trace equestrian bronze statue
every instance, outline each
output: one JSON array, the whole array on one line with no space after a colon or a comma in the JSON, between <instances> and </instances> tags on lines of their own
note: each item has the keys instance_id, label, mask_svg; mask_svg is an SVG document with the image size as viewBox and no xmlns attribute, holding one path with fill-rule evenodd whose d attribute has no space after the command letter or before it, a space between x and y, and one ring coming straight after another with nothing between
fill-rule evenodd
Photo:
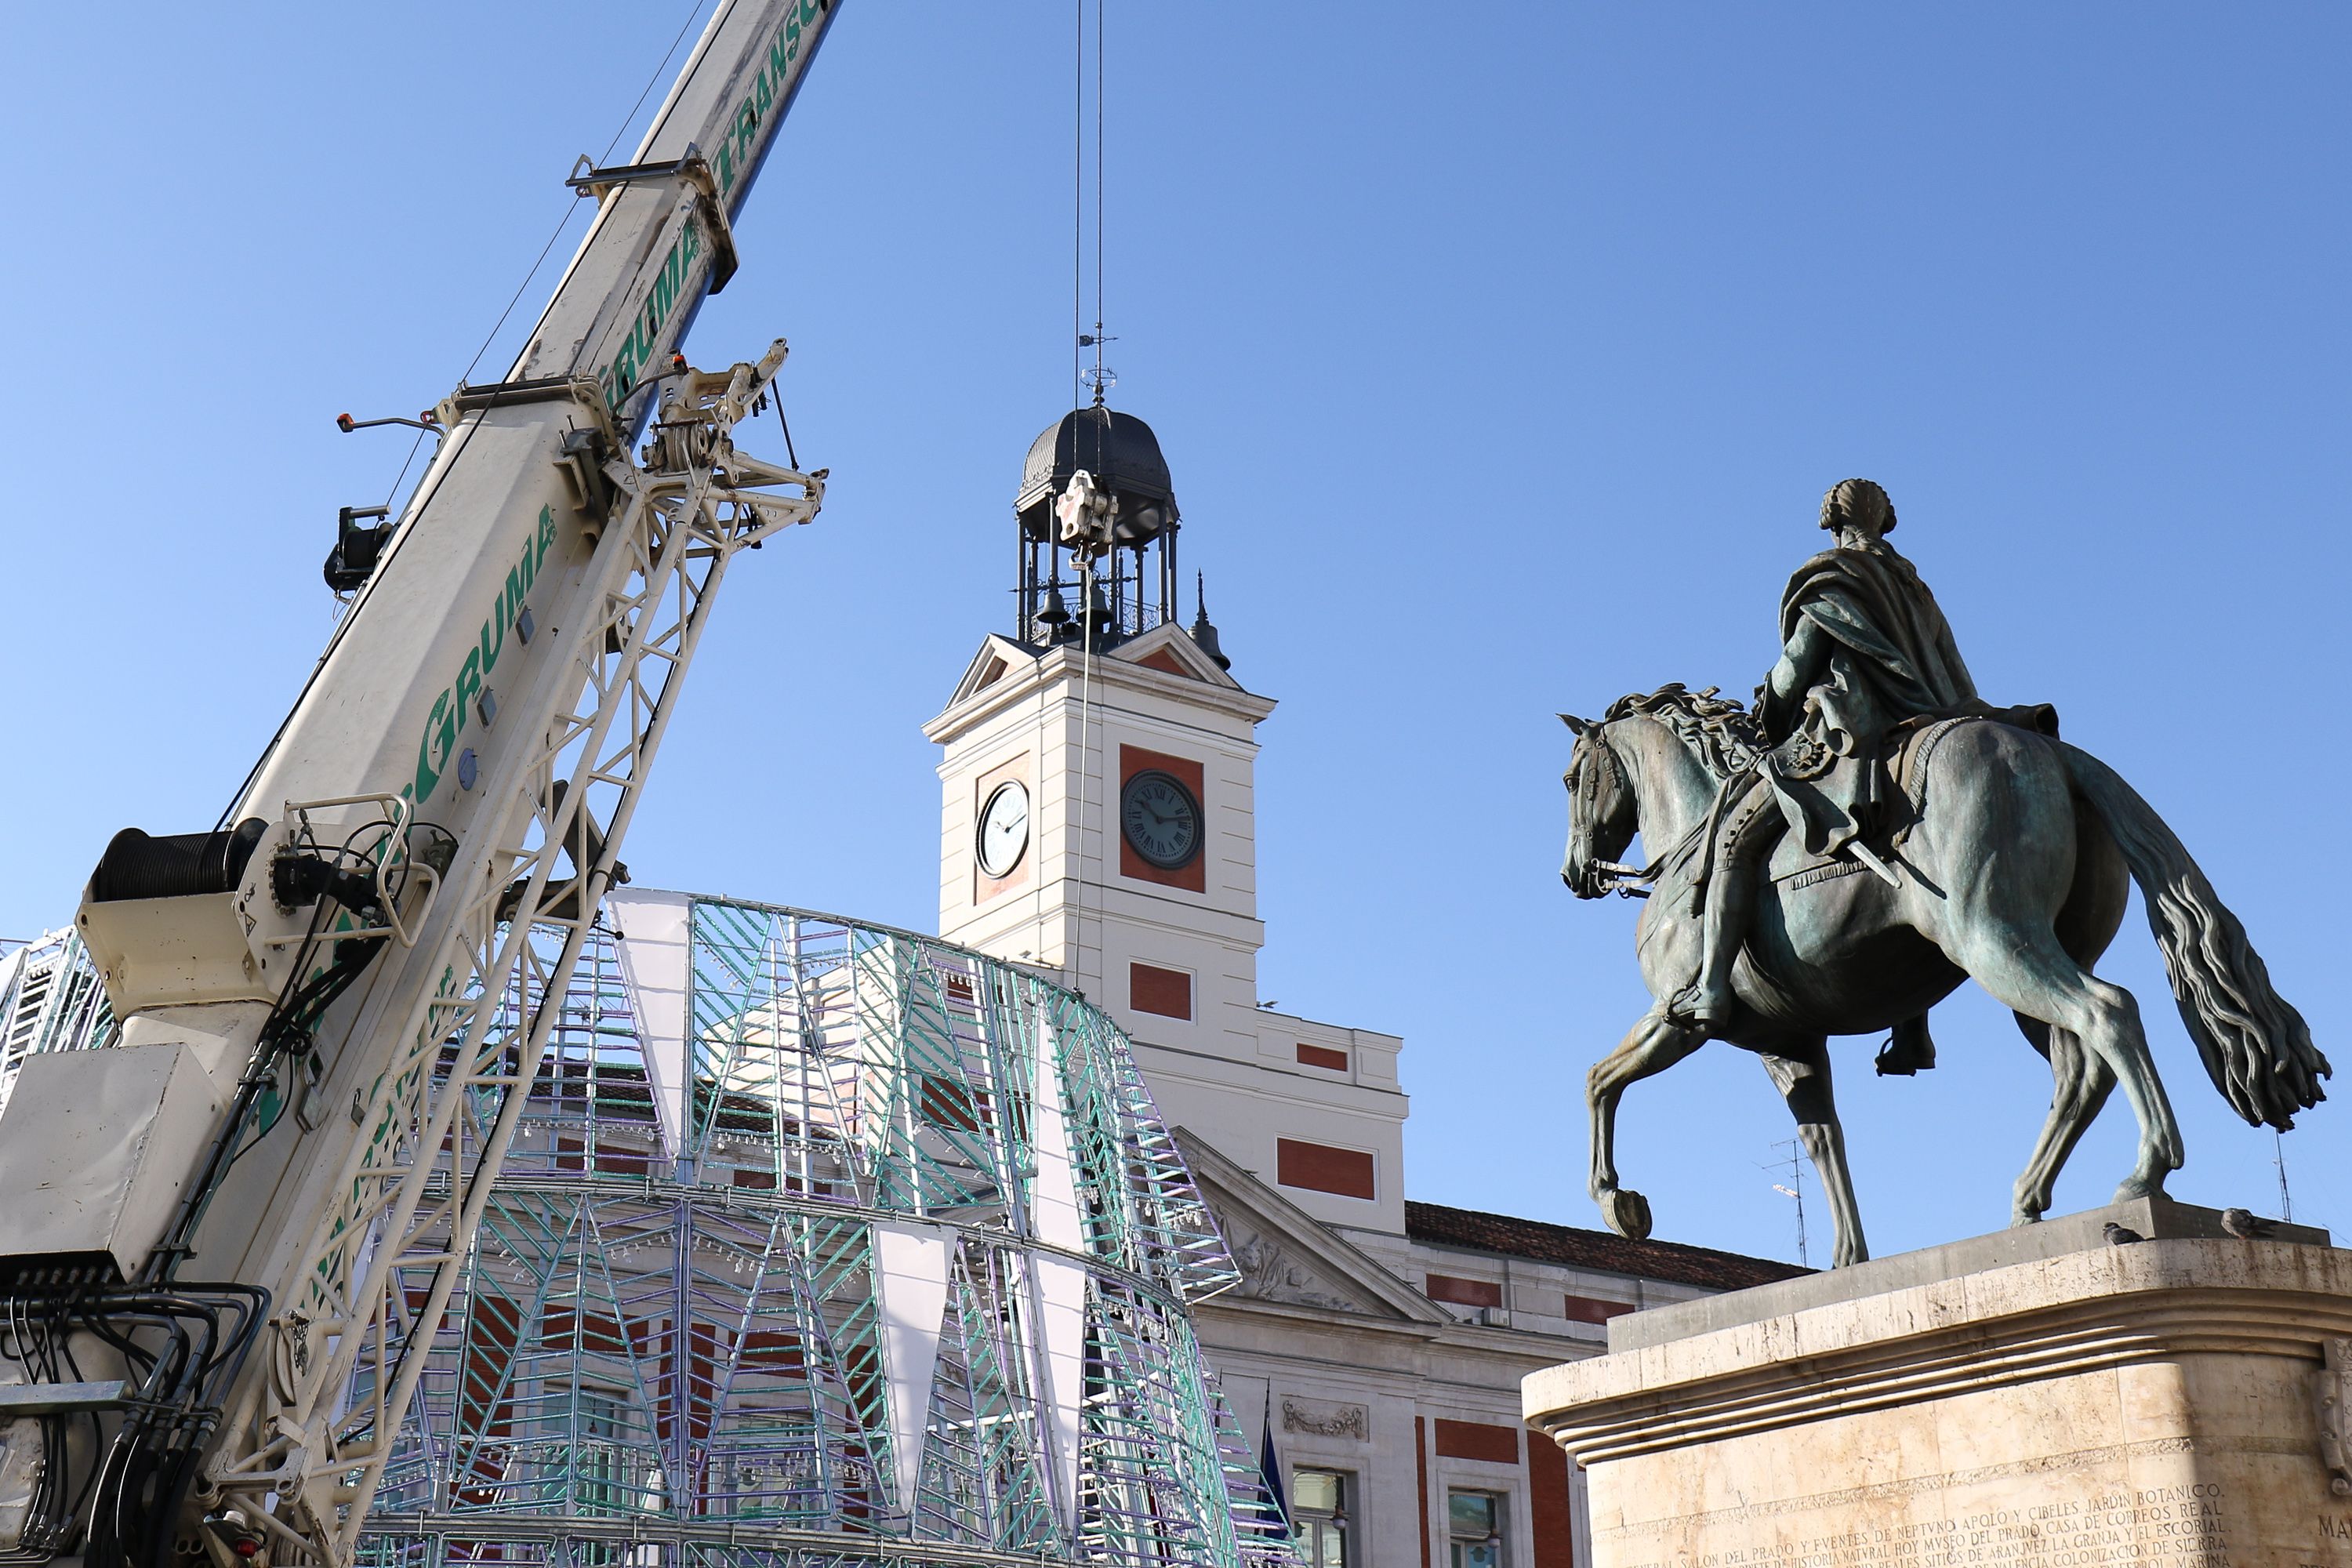
<instances>
[{"instance_id":1,"label":"equestrian bronze statue","mask_svg":"<svg viewBox=\"0 0 2352 1568\"><path fill-rule=\"evenodd\" d=\"M2130 994L2091 973L2122 921L2130 879L2137 880L2184 1021L2215 1087L2247 1122L2289 1129L2294 1113L2319 1103L2330 1068L2300 1014L2277 994L2243 931L2173 833L2120 775L2060 738L2049 707L1994 708L1979 697L1933 594L1885 539L1897 520L1879 485L1850 479L1828 493L1821 520L1836 542L1798 569L1781 599L1780 656L1750 709L1677 684L1618 700L1597 722L1561 715L1577 737L1566 775L1571 822L1562 879L1580 898L1646 893L1635 939L1653 1006L1588 1078L1592 1194L1612 1229L1638 1239L1651 1230L1647 1200L1619 1183L1613 1154L1614 1116L1625 1089L1719 1039L1757 1053L1790 1110L1833 1211L1839 1267L1867 1258L1832 1089L1827 1037L1890 1033L1878 1070L1908 1074L1934 1065L1927 1010L1970 977L2009 1007L2054 1074L2051 1112L2013 1195L2013 1223L2040 1220L2063 1163L2118 1083L2139 1124L2137 1156L2116 1200L2156 1194L2183 1159L2180 1135ZM1638 831L1651 862L1640 869L1619 863Z\"/></svg>"}]
</instances>

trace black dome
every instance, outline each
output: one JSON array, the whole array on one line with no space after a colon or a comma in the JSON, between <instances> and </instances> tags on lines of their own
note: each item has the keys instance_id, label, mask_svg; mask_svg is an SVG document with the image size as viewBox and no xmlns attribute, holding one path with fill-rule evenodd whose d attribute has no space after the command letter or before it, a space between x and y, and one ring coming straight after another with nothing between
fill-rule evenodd
<instances>
[{"instance_id":1,"label":"black dome","mask_svg":"<svg viewBox=\"0 0 2352 1568\"><path fill-rule=\"evenodd\" d=\"M1015 506L1024 531L1037 540L1048 539L1053 521L1052 503L1076 471L1086 470L1099 485L1133 503L1161 502L1171 522L1177 515L1169 470L1155 434L1142 419L1098 405L1076 409L1037 437L1028 454Z\"/></svg>"}]
</instances>

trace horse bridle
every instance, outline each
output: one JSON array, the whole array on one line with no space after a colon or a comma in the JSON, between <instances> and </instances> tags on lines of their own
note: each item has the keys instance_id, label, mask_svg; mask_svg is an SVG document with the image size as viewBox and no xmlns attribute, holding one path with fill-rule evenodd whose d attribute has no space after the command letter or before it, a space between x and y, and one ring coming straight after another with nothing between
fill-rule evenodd
<instances>
[{"instance_id":1,"label":"horse bridle","mask_svg":"<svg viewBox=\"0 0 2352 1568\"><path fill-rule=\"evenodd\" d=\"M1630 787L1620 762L1596 725L1579 740L1578 755L1571 760L1572 791L1582 809L1581 816L1587 825L1597 819L1599 795L1592 771L1583 764L1594 750L1606 763L1612 783L1620 789ZM1636 868L1594 858L1587 862L1591 870L1601 875L1596 879L1599 894L1614 891L1622 898L1649 898L1649 884L1655 881L1662 862L1654 860L1649 868ZM1591 830L1589 825L1580 830L1589 837ZM1572 816L1572 832L1577 831Z\"/></svg>"}]
</instances>

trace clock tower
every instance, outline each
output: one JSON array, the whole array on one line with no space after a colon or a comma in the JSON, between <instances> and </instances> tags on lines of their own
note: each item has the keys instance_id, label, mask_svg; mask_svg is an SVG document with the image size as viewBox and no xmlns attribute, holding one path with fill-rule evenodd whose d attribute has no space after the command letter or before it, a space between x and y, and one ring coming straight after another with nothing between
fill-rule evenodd
<instances>
[{"instance_id":1,"label":"clock tower","mask_svg":"<svg viewBox=\"0 0 2352 1568\"><path fill-rule=\"evenodd\" d=\"M1018 572L1013 627L986 637L927 736L942 746L940 932L946 939L1046 971L1110 1012L1128 1031L1161 1113L1328 1224L1400 1236L1403 1230L1398 1038L1277 1013L1259 1004L1255 961L1266 937L1256 907L1255 731L1276 705L1236 680L1199 598L1189 627L1177 616L1179 509L1156 436L1141 419L1097 405L1068 414L1032 445L1015 503Z\"/></svg>"}]
</instances>

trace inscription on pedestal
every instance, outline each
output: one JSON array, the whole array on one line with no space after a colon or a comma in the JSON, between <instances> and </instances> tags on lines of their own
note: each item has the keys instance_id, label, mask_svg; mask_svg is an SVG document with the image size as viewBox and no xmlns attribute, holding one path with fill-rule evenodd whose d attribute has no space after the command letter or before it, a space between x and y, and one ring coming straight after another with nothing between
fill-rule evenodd
<instances>
[{"instance_id":1,"label":"inscription on pedestal","mask_svg":"<svg viewBox=\"0 0 2352 1568\"><path fill-rule=\"evenodd\" d=\"M1810 1537L1627 1561L1624 1568L2231 1568L2222 1485L2209 1482L2109 1492L2094 1498L1989 1509L1956 1519L1916 1521L1885 1527L1857 1527ZM1847 1500L1840 1493L1788 1500L1781 1509L1833 1512Z\"/></svg>"}]
</instances>

